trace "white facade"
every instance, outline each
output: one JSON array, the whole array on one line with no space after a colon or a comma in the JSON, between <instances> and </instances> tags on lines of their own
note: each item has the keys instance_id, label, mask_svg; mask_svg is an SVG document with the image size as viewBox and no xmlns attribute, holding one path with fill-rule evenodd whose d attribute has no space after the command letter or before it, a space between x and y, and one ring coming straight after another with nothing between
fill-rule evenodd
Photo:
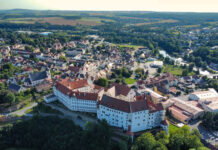
<instances>
[{"instance_id":1,"label":"white facade","mask_svg":"<svg viewBox=\"0 0 218 150\"><path fill-rule=\"evenodd\" d=\"M36 85L41 83L45 80L43 79L41 80L31 81L31 85L33 86L37 86Z\"/></svg>"},{"instance_id":2,"label":"white facade","mask_svg":"<svg viewBox=\"0 0 218 150\"><path fill-rule=\"evenodd\" d=\"M105 119L109 125L116 127L122 128L125 130L129 130L132 132L137 132L145 130L154 128L155 127L161 126L161 121L165 120L164 119L164 110L153 112L149 112L149 110L144 110L136 112L126 112L114 109L101 105L99 105L99 107L97 111L97 116L99 120Z\"/></svg>"},{"instance_id":3,"label":"white facade","mask_svg":"<svg viewBox=\"0 0 218 150\"><path fill-rule=\"evenodd\" d=\"M131 118L129 113L124 112L117 110L112 109L104 106L100 105L98 110L97 111L97 116L99 120L101 120L105 119L109 125L122 128L125 130L128 130L129 121Z\"/></svg>"},{"instance_id":4,"label":"white facade","mask_svg":"<svg viewBox=\"0 0 218 150\"><path fill-rule=\"evenodd\" d=\"M66 106L69 109L73 111L89 112L93 113L97 113L97 119L101 120L105 119L109 125L133 132L144 131L142 130L151 129L155 127L161 126L161 123L164 119L164 111L163 107L158 104L154 104L150 99L149 95L145 95L134 97L135 94L133 90L128 90L128 93L125 93L126 97L124 95L120 94L116 96L115 86L109 88L105 95L105 89L97 89L95 88L85 80L78 80L72 81L68 79L58 82L53 88L54 94L60 102Z\"/></svg>"},{"instance_id":5,"label":"white facade","mask_svg":"<svg viewBox=\"0 0 218 150\"><path fill-rule=\"evenodd\" d=\"M76 97L70 97L67 95L66 95L58 90L54 87L53 86L54 95L56 95L59 101L64 104L67 108L73 111L74 111L88 112L97 113L97 99L96 101L90 100L77 99Z\"/></svg>"},{"instance_id":6,"label":"white facade","mask_svg":"<svg viewBox=\"0 0 218 150\"><path fill-rule=\"evenodd\" d=\"M206 100L199 100L199 102L205 111L208 111L214 113L218 113L218 95L217 97L205 99Z\"/></svg>"},{"instance_id":7,"label":"white facade","mask_svg":"<svg viewBox=\"0 0 218 150\"><path fill-rule=\"evenodd\" d=\"M192 100L200 100L210 98L217 97L218 95L218 94L214 89L210 89L207 91L203 91L195 92L189 95L189 99Z\"/></svg>"},{"instance_id":8,"label":"white facade","mask_svg":"<svg viewBox=\"0 0 218 150\"><path fill-rule=\"evenodd\" d=\"M48 96L44 96L44 99L46 103L50 103L56 101L57 99L57 97L53 95L46 95Z\"/></svg>"}]
</instances>

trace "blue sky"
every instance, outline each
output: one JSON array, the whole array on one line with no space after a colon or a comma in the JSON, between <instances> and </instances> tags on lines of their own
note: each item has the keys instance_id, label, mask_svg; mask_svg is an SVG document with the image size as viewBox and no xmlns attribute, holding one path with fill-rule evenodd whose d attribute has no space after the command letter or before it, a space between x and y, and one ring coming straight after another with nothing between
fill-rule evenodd
<instances>
[{"instance_id":1,"label":"blue sky","mask_svg":"<svg viewBox=\"0 0 218 150\"><path fill-rule=\"evenodd\" d=\"M182 12L180 11L187 12L218 12L218 0L0 0L0 9L13 9L17 8L28 9L42 9L65 10L128 10L149 11L175 11Z\"/></svg>"}]
</instances>

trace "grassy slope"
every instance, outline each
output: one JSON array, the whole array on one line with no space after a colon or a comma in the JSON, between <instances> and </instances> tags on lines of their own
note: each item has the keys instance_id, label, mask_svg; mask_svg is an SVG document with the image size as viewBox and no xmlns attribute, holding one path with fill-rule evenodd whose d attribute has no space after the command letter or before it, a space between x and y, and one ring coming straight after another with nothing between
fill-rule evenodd
<instances>
[{"instance_id":1,"label":"grassy slope","mask_svg":"<svg viewBox=\"0 0 218 150\"><path fill-rule=\"evenodd\" d=\"M181 76L184 69L180 67L171 65L165 65L163 68L163 72L166 73L170 73L176 76ZM190 72L189 71L188 76L193 75L194 75L194 72Z\"/></svg>"}]
</instances>

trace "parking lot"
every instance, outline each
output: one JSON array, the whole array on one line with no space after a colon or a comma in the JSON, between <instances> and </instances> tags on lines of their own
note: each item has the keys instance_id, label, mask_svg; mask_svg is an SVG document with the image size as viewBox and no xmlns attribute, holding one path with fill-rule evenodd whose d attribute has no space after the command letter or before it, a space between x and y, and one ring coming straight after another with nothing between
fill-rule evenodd
<instances>
[{"instance_id":1,"label":"parking lot","mask_svg":"<svg viewBox=\"0 0 218 150\"><path fill-rule=\"evenodd\" d=\"M201 138L207 142L213 145L218 145L218 132L211 132L205 129L201 126L200 125L201 121L197 120L195 121L194 121L188 125L192 128L190 129L198 129L201 135Z\"/></svg>"},{"instance_id":2,"label":"parking lot","mask_svg":"<svg viewBox=\"0 0 218 150\"><path fill-rule=\"evenodd\" d=\"M154 77L154 76L157 71L156 72L157 68L151 68L150 65L152 62L140 63L138 63L134 62L134 68L133 66L132 70L137 70L135 69L140 68L144 69L145 73L148 69L149 75L149 77Z\"/></svg>"}]
</instances>

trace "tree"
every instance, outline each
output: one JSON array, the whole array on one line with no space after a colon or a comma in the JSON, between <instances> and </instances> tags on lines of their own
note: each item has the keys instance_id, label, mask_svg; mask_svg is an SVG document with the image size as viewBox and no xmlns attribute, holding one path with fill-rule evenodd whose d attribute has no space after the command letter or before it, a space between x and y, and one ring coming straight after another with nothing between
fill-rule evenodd
<instances>
[{"instance_id":1,"label":"tree","mask_svg":"<svg viewBox=\"0 0 218 150\"><path fill-rule=\"evenodd\" d=\"M15 97L13 93L9 92L5 97L6 102L8 102L10 103L11 106L12 104L13 103L15 102Z\"/></svg>"},{"instance_id":2,"label":"tree","mask_svg":"<svg viewBox=\"0 0 218 150\"><path fill-rule=\"evenodd\" d=\"M137 138L135 143L131 149L132 150L153 150L153 149L156 145L157 144L155 139L153 135L151 133L147 132L141 135L141 136Z\"/></svg>"},{"instance_id":3,"label":"tree","mask_svg":"<svg viewBox=\"0 0 218 150\"><path fill-rule=\"evenodd\" d=\"M14 123L13 126L8 126L0 130L0 149L7 149L11 147L24 147L27 149L32 148L30 149L51 150L71 150L69 149L78 150L101 150L105 149L106 150L110 148L111 142L111 135L113 134L108 125L105 121L101 121L98 123L88 123L84 130L79 126L74 124L74 122L68 119L62 119L58 117L47 117L35 116L30 119Z\"/></svg>"},{"instance_id":4,"label":"tree","mask_svg":"<svg viewBox=\"0 0 218 150\"><path fill-rule=\"evenodd\" d=\"M122 140L119 144L119 149L122 150L128 150L128 147L127 142Z\"/></svg>"},{"instance_id":5,"label":"tree","mask_svg":"<svg viewBox=\"0 0 218 150\"><path fill-rule=\"evenodd\" d=\"M107 87L108 85L108 80L105 78L100 78L94 82L96 84L100 86Z\"/></svg>"},{"instance_id":6,"label":"tree","mask_svg":"<svg viewBox=\"0 0 218 150\"><path fill-rule=\"evenodd\" d=\"M128 78L132 75L132 71L130 71L125 67L123 67L122 70L122 76Z\"/></svg>"},{"instance_id":7,"label":"tree","mask_svg":"<svg viewBox=\"0 0 218 150\"><path fill-rule=\"evenodd\" d=\"M144 75L145 74L143 69L141 68L137 68L135 71L136 76L139 78L143 77Z\"/></svg>"},{"instance_id":8,"label":"tree","mask_svg":"<svg viewBox=\"0 0 218 150\"><path fill-rule=\"evenodd\" d=\"M158 73L161 73L162 69L162 68L159 67L157 70Z\"/></svg>"},{"instance_id":9,"label":"tree","mask_svg":"<svg viewBox=\"0 0 218 150\"><path fill-rule=\"evenodd\" d=\"M170 64L170 58L168 57L167 56L164 60L165 65L166 64Z\"/></svg>"},{"instance_id":10,"label":"tree","mask_svg":"<svg viewBox=\"0 0 218 150\"><path fill-rule=\"evenodd\" d=\"M181 91L177 91L176 93L176 97L177 96L181 95Z\"/></svg>"},{"instance_id":11,"label":"tree","mask_svg":"<svg viewBox=\"0 0 218 150\"><path fill-rule=\"evenodd\" d=\"M0 90L4 90L5 88L5 87L4 83L0 83Z\"/></svg>"},{"instance_id":12,"label":"tree","mask_svg":"<svg viewBox=\"0 0 218 150\"><path fill-rule=\"evenodd\" d=\"M61 56L58 58L62 61L66 62L67 60L65 56Z\"/></svg>"},{"instance_id":13,"label":"tree","mask_svg":"<svg viewBox=\"0 0 218 150\"><path fill-rule=\"evenodd\" d=\"M164 145L167 145L169 143L169 139L165 131L161 131L157 133L155 137L155 139Z\"/></svg>"},{"instance_id":14,"label":"tree","mask_svg":"<svg viewBox=\"0 0 218 150\"><path fill-rule=\"evenodd\" d=\"M190 65L189 63L188 69L190 72L193 71L194 65L192 62Z\"/></svg>"},{"instance_id":15,"label":"tree","mask_svg":"<svg viewBox=\"0 0 218 150\"><path fill-rule=\"evenodd\" d=\"M112 131L111 131L109 126L105 120L102 120L97 124L89 122L87 123L85 127L85 131L82 138L82 141L84 149L85 150L89 149L90 150L100 150L105 149L105 150L109 149L110 145L110 139L112 135Z\"/></svg>"},{"instance_id":16,"label":"tree","mask_svg":"<svg viewBox=\"0 0 218 150\"><path fill-rule=\"evenodd\" d=\"M168 150L166 146L160 142L159 141L157 142L156 143L152 150Z\"/></svg>"},{"instance_id":17,"label":"tree","mask_svg":"<svg viewBox=\"0 0 218 150\"><path fill-rule=\"evenodd\" d=\"M210 112L207 112L203 115L202 120L202 125L209 130L212 130L210 129L214 130L218 130L218 113L214 114Z\"/></svg>"},{"instance_id":18,"label":"tree","mask_svg":"<svg viewBox=\"0 0 218 150\"><path fill-rule=\"evenodd\" d=\"M183 69L182 76L187 76L188 74L188 70L186 68L184 71Z\"/></svg>"},{"instance_id":19,"label":"tree","mask_svg":"<svg viewBox=\"0 0 218 150\"><path fill-rule=\"evenodd\" d=\"M169 141L169 148L173 150L182 150L182 147L184 143L184 139L183 135L182 135L178 133L175 133L171 135Z\"/></svg>"},{"instance_id":20,"label":"tree","mask_svg":"<svg viewBox=\"0 0 218 150\"><path fill-rule=\"evenodd\" d=\"M27 45L26 47L25 45L25 50L29 51L33 51L35 49L31 46Z\"/></svg>"},{"instance_id":21,"label":"tree","mask_svg":"<svg viewBox=\"0 0 218 150\"><path fill-rule=\"evenodd\" d=\"M44 53L45 52L45 48L43 47L41 47L40 50L41 53Z\"/></svg>"}]
</instances>

